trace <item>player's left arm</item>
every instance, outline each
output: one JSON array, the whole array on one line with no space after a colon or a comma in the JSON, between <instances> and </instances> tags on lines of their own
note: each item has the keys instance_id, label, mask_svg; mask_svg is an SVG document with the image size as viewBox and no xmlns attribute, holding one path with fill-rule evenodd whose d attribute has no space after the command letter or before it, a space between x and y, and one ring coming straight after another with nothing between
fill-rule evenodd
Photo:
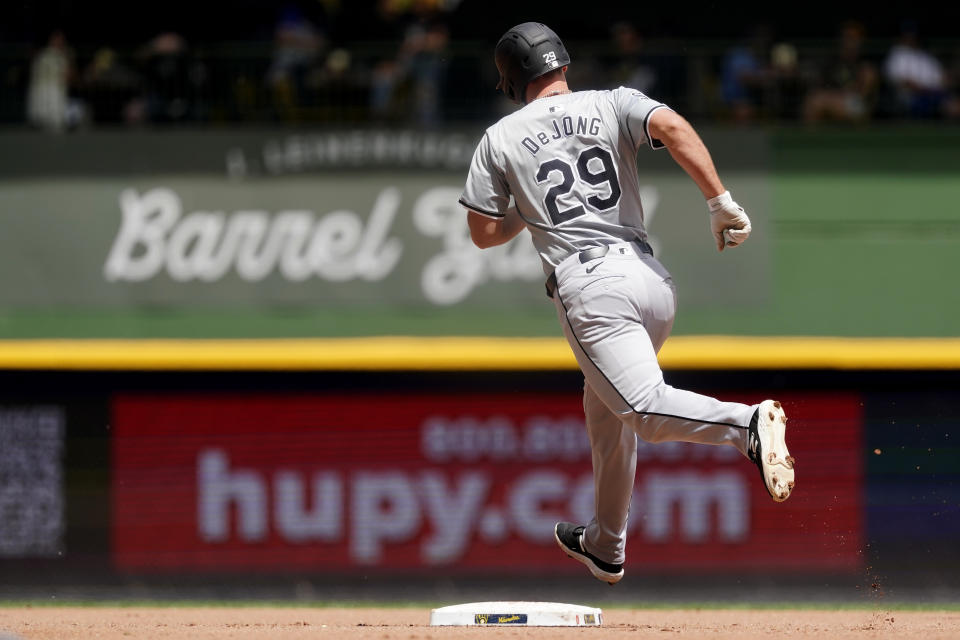
<instances>
[{"instance_id":1,"label":"player's left arm","mask_svg":"<svg viewBox=\"0 0 960 640\"><path fill-rule=\"evenodd\" d=\"M517 236L524 228L524 224L515 207L511 206L503 217L497 218L483 215L472 210L468 210L468 224L472 241L477 246L482 249L503 244Z\"/></svg>"},{"instance_id":2,"label":"player's left arm","mask_svg":"<svg viewBox=\"0 0 960 640\"><path fill-rule=\"evenodd\" d=\"M706 199L710 213L710 227L720 252L725 246L736 246L746 241L751 231L750 221L743 208L738 205L722 184L708 149L694 129L683 117L670 109L659 108L650 115L649 126L650 135L664 144L674 159L696 183Z\"/></svg>"}]
</instances>

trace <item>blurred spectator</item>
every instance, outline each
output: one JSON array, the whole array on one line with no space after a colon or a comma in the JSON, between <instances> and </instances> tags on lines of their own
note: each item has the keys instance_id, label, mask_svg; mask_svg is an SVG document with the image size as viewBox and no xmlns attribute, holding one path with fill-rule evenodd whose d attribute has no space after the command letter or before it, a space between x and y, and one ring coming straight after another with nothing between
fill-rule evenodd
<instances>
[{"instance_id":1,"label":"blurred spectator","mask_svg":"<svg viewBox=\"0 0 960 640\"><path fill-rule=\"evenodd\" d=\"M869 119L875 107L879 79L877 66L867 58L863 50L865 30L861 22L849 21L841 26L836 50L825 62L819 70L815 87L808 93L803 106L803 118L808 124L826 120L855 122Z\"/></svg>"},{"instance_id":2,"label":"blurred spectator","mask_svg":"<svg viewBox=\"0 0 960 640\"><path fill-rule=\"evenodd\" d=\"M884 78L888 82L893 93L895 115L903 115L919 118L938 117L947 99L946 78L943 66L933 55L921 47L916 23L908 22L903 25L899 40L890 50L884 63Z\"/></svg>"},{"instance_id":3,"label":"blurred spectator","mask_svg":"<svg viewBox=\"0 0 960 640\"><path fill-rule=\"evenodd\" d=\"M657 67L645 54L643 38L634 25L624 20L613 24L610 29L614 50L607 62L607 80L604 84L604 88L622 86L636 89L661 101L666 100L657 94L659 75Z\"/></svg>"},{"instance_id":4,"label":"blurred spectator","mask_svg":"<svg viewBox=\"0 0 960 640\"><path fill-rule=\"evenodd\" d=\"M374 71L371 83L371 112L376 119L391 119L399 112L400 118L411 117L422 126L434 126L442 120L441 105L447 60L445 55L450 35L443 14L444 3L439 0L414 0L410 6L410 14L397 55L394 59L381 62ZM405 3L394 0L381 0L381 11L387 20L394 19L406 11Z\"/></svg>"},{"instance_id":5,"label":"blurred spectator","mask_svg":"<svg viewBox=\"0 0 960 640\"><path fill-rule=\"evenodd\" d=\"M687 84L687 55L682 50L679 43L666 39L661 39L652 47L633 23L623 20L612 24L609 31L610 37L609 46L599 58L601 66L599 70L591 68L588 60L577 57L568 77L576 79L573 83L582 88L608 88L624 86L636 89L675 108L684 109L691 97Z\"/></svg>"},{"instance_id":6,"label":"blurred spectator","mask_svg":"<svg viewBox=\"0 0 960 640\"><path fill-rule=\"evenodd\" d=\"M60 132L79 124L84 119L84 110L82 104L70 96L70 87L74 74L74 57L63 32L55 29L51 34L45 47L36 54L31 62L26 104L27 118L30 123L45 130Z\"/></svg>"},{"instance_id":7,"label":"blurred spectator","mask_svg":"<svg viewBox=\"0 0 960 640\"><path fill-rule=\"evenodd\" d=\"M303 12L297 4L288 3L282 6L274 32L274 42L272 58L267 80L272 92L275 105L282 119L291 120L298 119L299 108L304 104L308 77L326 44L325 34Z\"/></svg>"},{"instance_id":8,"label":"blurred spectator","mask_svg":"<svg viewBox=\"0 0 960 640\"><path fill-rule=\"evenodd\" d=\"M788 42L777 42L771 47L769 64L770 74L766 87L766 94L763 99L765 108L768 114L781 119L797 119L800 114L802 101L809 81L809 73L802 66L796 46Z\"/></svg>"},{"instance_id":9,"label":"blurred spectator","mask_svg":"<svg viewBox=\"0 0 960 640\"><path fill-rule=\"evenodd\" d=\"M960 119L960 46L953 51L952 62L947 69L947 84L948 96L943 111L946 117L952 119Z\"/></svg>"},{"instance_id":10,"label":"blurred spectator","mask_svg":"<svg viewBox=\"0 0 960 640\"><path fill-rule=\"evenodd\" d=\"M182 36L174 32L165 32L159 34L142 47L138 53L144 79L144 107L146 116L151 122L180 122L200 118L198 96L206 80L206 72L203 66L190 59L187 43Z\"/></svg>"},{"instance_id":11,"label":"blurred spectator","mask_svg":"<svg viewBox=\"0 0 960 640\"><path fill-rule=\"evenodd\" d=\"M84 71L80 81L85 101L91 112L92 121L99 123L133 123L142 120L142 110L136 99L143 87L139 76L134 70L120 62L116 51L108 47L102 47L95 52L91 61Z\"/></svg>"},{"instance_id":12,"label":"blurred spectator","mask_svg":"<svg viewBox=\"0 0 960 640\"><path fill-rule=\"evenodd\" d=\"M452 0L372 0L354 4L341 0L285 0L250 5L249 34L225 23L219 37L179 16L147 21L109 36L111 46L104 46L101 32L78 32L79 21L70 28L70 40L85 65L73 74L73 55L63 33L55 32L29 56L25 36L0 50L0 121L22 123L25 113L32 125L58 132L92 119L96 123L251 121L363 122L429 126L454 119L483 118L488 110L515 108L488 88L497 82L486 39L500 30L480 29L481 20L497 21L484 6ZM952 40L937 40L937 49L919 46L916 24L909 24L895 47L885 20L864 14L859 21L836 25L834 44L825 52L821 46L822 32L805 33L793 22L790 29L796 40L776 41L774 23L758 24L729 50L719 41L667 37L683 28L659 21L644 23L616 19L585 24L570 73L584 89L624 85L638 89L695 118L749 122L767 118L855 122L883 116L960 117L960 51L940 48ZM204 46L185 40L185 28L194 29ZM458 37L455 50L451 43L451 32Z\"/></svg>"},{"instance_id":13,"label":"blurred spectator","mask_svg":"<svg viewBox=\"0 0 960 640\"><path fill-rule=\"evenodd\" d=\"M720 77L722 99L732 118L738 122L747 122L756 118L764 101L767 86L772 74L769 64L770 51L772 44L772 30L769 25L761 24L753 27L747 40L727 51L722 59Z\"/></svg>"},{"instance_id":14,"label":"blurred spectator","mask_svg":"<svg viewBox=\"0 0 960 640\"><path fill-rule=\"evenodd\" d=\"M318 118L348 121L363 121L367 116L367 102L369 86L369 72L362 64L358 64L349 50L345 48L335 48L328 53L323 63L312 73L311 84L317 92Z\"/></svg>"}]
</instances>

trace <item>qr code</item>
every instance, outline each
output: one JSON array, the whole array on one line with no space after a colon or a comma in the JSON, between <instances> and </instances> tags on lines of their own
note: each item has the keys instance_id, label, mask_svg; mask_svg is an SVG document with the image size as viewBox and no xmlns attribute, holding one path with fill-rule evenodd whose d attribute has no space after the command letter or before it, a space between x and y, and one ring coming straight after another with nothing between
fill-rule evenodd
<instances>
[{"instance_id":1,"label":"qr code","mask_svg":"<svg viewBox=\"0 0 960 640\"><path fill-rule=\"evenodd\" d=\"M17 407L0 407L0 557L50 557L62 554L64 527L63 462L65 427L64 411L60 408L45 406Z\"/></svg>"}]
</instances>

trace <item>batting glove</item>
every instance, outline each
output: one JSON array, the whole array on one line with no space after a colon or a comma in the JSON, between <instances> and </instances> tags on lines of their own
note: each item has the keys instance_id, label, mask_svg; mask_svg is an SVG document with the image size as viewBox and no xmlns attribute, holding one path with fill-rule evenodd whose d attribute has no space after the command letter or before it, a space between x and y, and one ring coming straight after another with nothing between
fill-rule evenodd
<instances>
[{"instance_id":1,"label":"batting glove","mask_svg":"<svg viewBox=\"0 0 960 640\"><path fill-rule=\"evenodd\" d=\"M710 223L711 231L717 243L718 251L722 251L725 246L735 247L741 244L747 240L751 231L750 221L743 208L734 201L729 191L725 192L707 201L710 212Z\"/></svg>"}]
</instances>

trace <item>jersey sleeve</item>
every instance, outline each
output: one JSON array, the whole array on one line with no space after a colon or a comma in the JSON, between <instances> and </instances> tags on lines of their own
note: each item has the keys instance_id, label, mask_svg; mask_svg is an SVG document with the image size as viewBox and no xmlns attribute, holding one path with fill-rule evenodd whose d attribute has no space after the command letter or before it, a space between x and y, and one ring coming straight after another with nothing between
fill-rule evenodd
<instances>
[{"instance_id":1,"label":"jersey sleeve","mask_svg":"<svg viewBox=\"0 0 960 640\"><path fill-rule=\"evenodd\" d=\"M464 190L459 200L460 204L469 209L481 214L496 218L504 217L510 201L510 192L502 169L496 160L488 131L483 137L475 150L467 177Z\"/></svg>"},{"instance_id":2,"label":"jersey sleeve","mask_svg":"<svg viewBox=\"0 0 960 640\"><path fill-rule=\"evenodd\" d=\"M640 145L647 144L653 149L662 149L666 146L659 140L651 136L649 129L649 118L657 110L663 108L670 108L665 104L654 100L637 90L621 87L614 91L621 128L629 137L635 149L639 149Z\"/></svg>"}]
</instances>

